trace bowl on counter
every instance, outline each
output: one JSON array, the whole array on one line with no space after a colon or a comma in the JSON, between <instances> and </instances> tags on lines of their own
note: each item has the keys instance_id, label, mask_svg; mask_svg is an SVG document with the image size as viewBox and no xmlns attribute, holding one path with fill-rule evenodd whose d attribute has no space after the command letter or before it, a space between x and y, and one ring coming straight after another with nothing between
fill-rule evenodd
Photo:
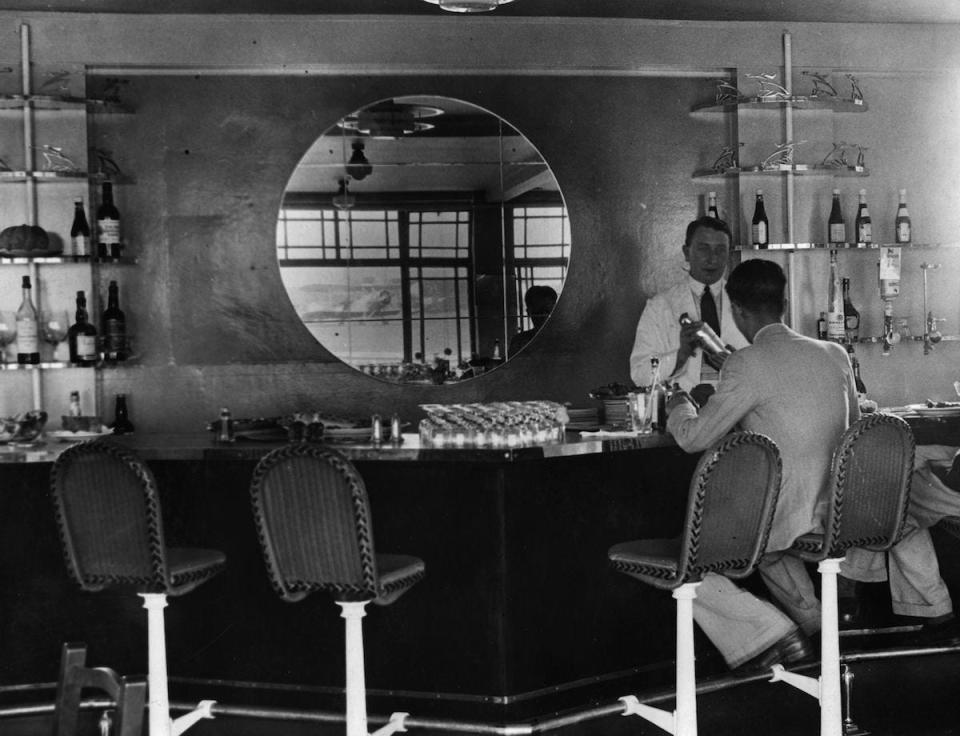
<instances>
[{"instance_id":1,"label":"bowl on counter","mask_svg":"<svg viewBox=\"0 0 960 736\"><path fill-rule=\"evenodd\" d=\"M43 432L47 419L46 412L33 410L19 414L14 417L0 418L0 443L30 443L36 441Z\"/></svg>"}]
</instances>

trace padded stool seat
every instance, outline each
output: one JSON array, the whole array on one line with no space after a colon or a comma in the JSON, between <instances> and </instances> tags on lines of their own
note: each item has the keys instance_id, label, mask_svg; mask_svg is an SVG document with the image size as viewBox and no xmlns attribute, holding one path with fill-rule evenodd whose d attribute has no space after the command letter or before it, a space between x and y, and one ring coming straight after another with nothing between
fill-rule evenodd
<instances>
[{"instance_id":1,"label":"padded stool seat","mask_svg":"<svg viewBox=\"0 0 960 736\"><path fill-rule=\"evenodd\" d=\"M608 559L615 570L658 588L672 590L676 602L676 709L671 713L640 703L635 696L623 696L624 715L639 715L676 736L697 736L695 664L692 609L697 587L707 573L715 572L734 577L744 577L754 570L766 546L780 488L781 468L779 450L769 438L752 432L737 432L724 437L702 454L690 485L685 527L681 537L630 541L617 544L608 550Z\"/></svg>"},{"instance_id":2,"label":"padded stool seat","mask_svg":"<svg viewBox=\"0 0 960 736\"><path fill-rule=\"evenodd\" d=\"M345 620L347 736L367 736L366 695L362 627L366 604L390 605L425 576L425 564L417 557L399 554L376 554L374 547L371 515L364 481L347 458L333 449L310 443L296 443L272 451L262 458L255 469L250 491L254 517L271 584L284 601L297 602L313 592L327 592L341 608ZM373 736L385 736L405 729L404 721L408 713L395 713Z\"/></svg>"},{"instance_id":3,"label":"padded stool seat","mask_svg":"<svg viewBox=\"0 0 960 736\"><path fill-rule=\"evenodd\" d=\"M94 592L117 586L131 586L143 599L148 615L148 669L149 719L151 736L177 736L202 718L212 718L212 701L202 701L195 710L171 721L169 711L164 615L166 597L183 595L210 580L225 567L226 556L218 550L190 548L168 548L165 542L158 489L151 471L134 453L107 440L98 440L70 446L55 460L51 473L51 486L57 522L69 573L82 589Z\"/></svg>"}]
</instances>

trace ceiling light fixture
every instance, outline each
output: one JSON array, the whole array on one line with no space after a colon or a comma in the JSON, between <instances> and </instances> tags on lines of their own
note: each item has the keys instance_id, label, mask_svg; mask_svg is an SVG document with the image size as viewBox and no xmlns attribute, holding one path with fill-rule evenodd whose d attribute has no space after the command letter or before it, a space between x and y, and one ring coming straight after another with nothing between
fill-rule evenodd
<instances>
[{"instance_id":1,"label":"ceiling light fixture","mask_svg":"<svg viewBox=\"0 0 960 736\"><path fill-rule=\"evenodd\" d=\"M406 135L431 129L435 125L425 122L425 119L442 115L444 111L439 108L412 104L399 104L389 100L365 108L341 120L338 124L344 129L378 138L399 138Z\"/></svg>"},{"instance_id":2,"label":"ceiling light fixture","mask_svg":"<svg viewBox=\"0 0 960 736\"><path fill-rule=\"evenodd\" d=\"M367 177L372 173L373 167L364 154L364 144L360 141L354 141L352 144L353 153L346 167L348 175L354 180L359 181Z\"/></svg>"},{"instance_id":3,"label":"ceiling light fixture","mask_svg":"<svg viewBox=\"0 0 960 736\"><path fill-rule=\"evenodd\" d=\"M514 0L425 0L428 2L439 5L441 9L452 12L463 13L475 13L492 11L498 7Z\"/></svg>"},{"instance_id":4,"label":"ceiling light fixture","mask_svg":"<svg viewBox=\"0 0 960 736\"><path fill-rule=\"evenodd\" d=\"M353 207L356 203L355 197L349 193L347 178L343 178L338 181L339 188L337 194L333 196L332 201L333 205L338 209L343 210L347 210Z\"/></svg>"}]
</instances>

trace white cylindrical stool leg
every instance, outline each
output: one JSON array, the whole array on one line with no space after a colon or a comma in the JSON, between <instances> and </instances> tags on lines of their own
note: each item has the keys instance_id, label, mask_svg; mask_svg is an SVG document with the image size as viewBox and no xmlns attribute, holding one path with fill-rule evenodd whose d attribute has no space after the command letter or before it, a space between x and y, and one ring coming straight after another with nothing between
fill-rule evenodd
<instances>
[{"instance_id":1,"label":"white cylindrical stool leg","mask_svg":"<svg viewBox=\"0 0 960 736\"><path fill-rule=\"evenodd\" d=\"M676 600L676 625L677 629L676 668L676 689L675 736L697 736L696 684L694 641L694 627L692 601L696 596L696 588L699 583L687 583L674 590L672 595Z\"/></svg>"},{"instance_id":2,"label":"white cylindrical stool leg","mask_svg":"<svg viewBox=\"0 0 960 736\"><path fill-rule=\"evenodd\" d=\"M347 736L367 736L367 722L362 621L368 601L358 602L341 602L336 602L342 609L341 615L345 620L346 660L346 710Z\"/></svg>"},{"instance_id":3,"label":"white cylindrical stool leg","mask_svg":"<svg viewBox=\"0 0 960 736\"><path fill-rule=\"evenodd\" d=\"M842 713L838 616L837 578L843 558L834 558L821 561L818 566L821 579L822 624L821 629L821 667L820 686L821 736L842 736Z\"/></svg>"},{"instance_id":4,"label":"white cylindrical stool leg","mask_svg":"<svg viewBox=\"0 0 960 736\"><path fill-rule=\"evenodd\" d=\"M164 609L167 604L165 594L139 594L144 600L144 607L147 611L148 619L148 685L149 707L149 727L151 736L170 736L171 730L167 676L167 667L165 645Z\"/></svg>"}]
</instances>

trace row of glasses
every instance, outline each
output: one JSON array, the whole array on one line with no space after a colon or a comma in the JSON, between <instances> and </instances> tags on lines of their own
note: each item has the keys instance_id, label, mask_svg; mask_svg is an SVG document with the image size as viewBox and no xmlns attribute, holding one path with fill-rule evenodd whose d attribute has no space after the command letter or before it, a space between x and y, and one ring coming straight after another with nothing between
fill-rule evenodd
<instances>
[{"instance_id":1,"label":"row of glasses","mask_svg":"<svg viewBox=\"0 0 960 736\"><path fill-rule=\"evenodd\" d=\"M421 405L428 417L420 422L420 435L423 446L437 448L447 447L462 448L466 447L485 448L513 448L562 442L568 417L564 406L556 402L540 401L516 401L466 404L429 404Z\"/></svg>"}]
</instances>

